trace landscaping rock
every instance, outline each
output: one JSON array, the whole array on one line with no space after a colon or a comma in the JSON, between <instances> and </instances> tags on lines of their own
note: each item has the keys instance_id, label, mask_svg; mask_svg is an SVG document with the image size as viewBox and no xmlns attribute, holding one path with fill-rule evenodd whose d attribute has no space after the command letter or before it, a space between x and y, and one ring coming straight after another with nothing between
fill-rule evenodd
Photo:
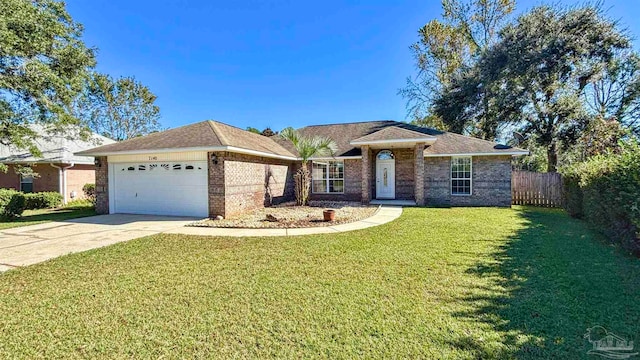
<instances>
[{"instance_id":1,"label":"landscaping rock","mask_svg":"<svg viewBox=\"0 0 640 360\"><path fill-rule=\"evenodd\" d=\"M271 214L266 214L266 220L270 222L278 222L279 220L278 218Z\"/></svg>"}]
</instances>

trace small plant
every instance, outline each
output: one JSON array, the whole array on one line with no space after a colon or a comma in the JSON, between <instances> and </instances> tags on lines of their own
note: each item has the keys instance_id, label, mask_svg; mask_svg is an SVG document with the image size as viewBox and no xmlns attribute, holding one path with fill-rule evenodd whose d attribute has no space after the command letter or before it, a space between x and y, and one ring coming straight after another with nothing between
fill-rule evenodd
<instances>
[{"instance_id":1,"label":"small plant","mask_svg":"<svg viewBox=\"0 0 640 360\"><path fill-rule=\"evenodd\" d=\"M88 183L83 186L83 191L85 195L85 197L93 203L95 203L96 195L95 193L96 187L94 183Z\"/></svg>"}]
</instances>

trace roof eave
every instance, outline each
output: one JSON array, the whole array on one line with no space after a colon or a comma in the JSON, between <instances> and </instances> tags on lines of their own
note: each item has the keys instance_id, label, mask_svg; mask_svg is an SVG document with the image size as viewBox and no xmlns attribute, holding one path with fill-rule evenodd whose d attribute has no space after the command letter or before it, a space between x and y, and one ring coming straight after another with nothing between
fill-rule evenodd
<instances>
[{"instance_id":1,"label":"roof eave","mask_svg":"<svg viewBox=\"0 0 640 360\"><path fill-rule=\"evenodd\" d=\"M428 153L423 155L426 157L454 157L459 156L457 157L464 156L520 156L529 155L529 151L512 151L506 152L482 152L460 153Z\"/></svg>"},{"instance_id":2,"label":"roof eave","mask_svg":"<svg viewBox=\"0 0 640 360\"><path fill-rule=\"evenodd\" d=\"M208 152L215 151L223 151L271 158L287 160L297 160L297 157L276 154L253 150L230 146L219 146L215 147L202 147L180 148L148 149L121 151L87 151L76 153L73 155L82 156L100 156L123 155L132 155L156 153L185 152L200 152L204 151Z\"/></svg>"}]
</instances>

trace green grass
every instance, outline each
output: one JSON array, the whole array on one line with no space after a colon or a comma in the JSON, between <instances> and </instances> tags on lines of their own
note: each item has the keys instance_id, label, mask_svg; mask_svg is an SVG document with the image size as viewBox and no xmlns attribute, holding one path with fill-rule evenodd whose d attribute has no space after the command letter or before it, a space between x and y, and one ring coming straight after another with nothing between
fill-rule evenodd
<instances>
[{"instance_id":1,"label":"green grass","mask_svg":"<svg viewBox=\"0 0 640 360\"><path fill-rule=\"evenodd\" d=\"M403 358L497 359L512 358L585 358L590 345L582 336L589 326L599 325L640 344L640 261L623 254L587 228L584 223L556 210L475 208L427 209L410 208L397 220L383 226L342 234L284 238L213 238L172 235L158 235L66 257L0 274L0 357L42 357L189 358L194 357L377 358L384 357Z\"/></svg>"},{"instance_id":2,"label":"green grass","mask_svg":"<svg viewBox=\"0 0 640 360\"><path fill-rule=\"evenodd\" d=\"M53 209L25 210L20 218L10 221L4 220L0 218L0 230L11 228L38 224L56 221L61 221L76 218L96 215L93 205L89 203L77 203L65 207Z\"/></svg>"}]
</instances>

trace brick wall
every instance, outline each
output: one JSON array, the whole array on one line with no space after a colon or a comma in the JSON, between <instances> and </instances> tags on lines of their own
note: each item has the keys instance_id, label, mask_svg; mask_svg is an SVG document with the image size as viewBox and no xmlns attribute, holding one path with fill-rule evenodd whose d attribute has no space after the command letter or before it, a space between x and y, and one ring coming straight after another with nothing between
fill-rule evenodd
<instances>
[{"instance_id":1,"label":"brick wall","mask_svg":"<svg viewBox=\"0 0 640 360\"><path fill-rule=\"evenodd\" d=\"M75 165L74 167L66 170L67 174L67 199L72 200L70 194L75 191L76 193L76 199L85 198L83 190L83 186L88 183L95 183L95 165Z\"/></svg>"},{"instance_id":2,"label":"brick wall","mask_svg":"<svg viewBox=\"0 0 640 360\"><path fill-rule=\"evenodd\" d=\"M19 190L20 188L20 176L15 173L15 169L12 165L8 165L8 169L6 173L0 172L0 188Z\"/></svg>"},{"instance_id":3,"label":"brick wall","mask_svg":"<svg viewBox=\"0 0 640 360\"><path fill-rule=\"evenodd\" d=\"M395 159L395 187L396 199L405 200L414 200L415 188L414 177L415 179L415 169L414 152L413 148L402 149L392 149Z\"/></svg>"},{"instance_id":4,"label":"brick wall","mask_svg":"<svg viewBox=\"0 0 640 360\"><path fill-rule=\"evenodd\" d=\"M210 164L209 169L209 190L210 216L222 215L226 217L231 217L247 211L292 200L294 195L293 173L295 169L293 162L268 158L224 152L209 153ZM212 154L217 157L217 164L212 163L211 158Z\"/></svg>"},{"instance_id":5,"label":"brick wall","mask_svg":"<svg viewBox=\"0 0 640 360\"><path fill-rule=\"evenodd\" d=\"M451 157L425 157L425 200L428 205L461 206L511 206L511 156L479 156L472 158L472 196L455 196L451 195L450 179Z\"/></svg>"},{"instance_id":6,"label":"brick wall","mask_svg":"<svg viewBox=\"0 0 640 360\"><path fill-rule=\"evenodd\" d=\"M100 166L95 167L96 200L96 213L101 214L109 214L109 206L108 191L109 187L108 180L108 163L106 157L97 157L96 159L100 162Z\"/></svg>"},{"instance_id":7,"label":"brick wall","mask_svg":"<svg viewBox=\"0 0 640 360\"><path fill-rule=\"evenodd\" d=\"M52 167L48 164L36 164L31 167L39 176L33 179L33 192L52 191L59 192L59 176L58 169ZM15 169L13 165L9 165L7 173L0 173L0 188L6 188L20 190L20 176L15 173Z\"/></svg>"}]
</instances>

